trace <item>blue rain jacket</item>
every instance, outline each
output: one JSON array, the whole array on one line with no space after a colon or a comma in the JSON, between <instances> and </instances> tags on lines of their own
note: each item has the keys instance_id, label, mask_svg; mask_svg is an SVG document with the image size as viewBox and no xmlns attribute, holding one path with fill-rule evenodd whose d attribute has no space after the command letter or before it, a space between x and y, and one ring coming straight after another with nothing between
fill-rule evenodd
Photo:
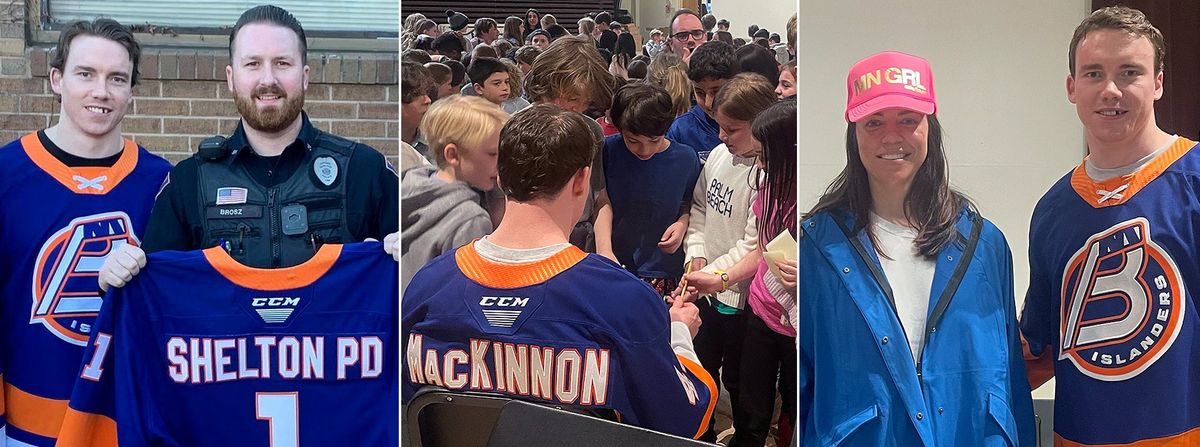
<instances>
[{"instance_id":1,"label":"blue rain jacket","mask_svg":"<svg viewBox=\"0 0 1200 447\"><path fill-rule=\"evenodd\" d=\"M802 222L799 244L799 389L798 438L801 446L1035 446L1036 438L1032 401L1024 367L1014 302L1011 252L1000 230L973 212L963 211L956 225L961 237L937 255L921 362L915 362L891 300L890 287L876 279L872 266L883 276L878 257L865 230L853 236L863 247L862 255L845 235L855 227L848 213L821 212ZM978 241L953 293L943 298L975 228L978 219Z\"/></svg>"}]
</instances>

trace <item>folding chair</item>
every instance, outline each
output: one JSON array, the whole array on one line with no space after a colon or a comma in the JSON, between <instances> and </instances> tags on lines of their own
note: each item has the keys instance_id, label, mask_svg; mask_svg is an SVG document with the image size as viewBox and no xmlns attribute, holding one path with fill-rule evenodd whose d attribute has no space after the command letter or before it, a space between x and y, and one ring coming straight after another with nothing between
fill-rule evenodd
<instances>
[{"instance_id":1,"label":"folding chair","mask_svg":"<svg viewBox=\"0 0 1200 447\"><path fill-rule=\"evenodd\" d=\"M419 447L557 447L565 445L584 447L614 446L683 447L712 446L706 443L606 420L570 411L493 395L474 393L455 393L437 390L420 393L410 402L405 410L403 446Z\"/></svg>"}]
</instances>

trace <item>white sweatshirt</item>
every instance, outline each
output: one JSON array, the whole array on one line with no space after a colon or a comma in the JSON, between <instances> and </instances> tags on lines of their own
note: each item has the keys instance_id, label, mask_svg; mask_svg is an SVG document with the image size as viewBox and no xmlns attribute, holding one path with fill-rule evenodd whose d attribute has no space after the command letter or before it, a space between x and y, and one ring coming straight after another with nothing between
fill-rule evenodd
<instances>
[{"instance_id":1,"label":"white sweatshirt","mask_svg":"<svg viewBox=\"0 0 1200 447\"><path fill-rule=\"evenodd\" d=\"M751 208L753 192L751 172L754 167L755 158L734 157L724 143L714 148L705 163L695 186L685 245L687 259L702 257L709 263L700 271L712 273L716 270L727 270L757 246L757 229ZM717 294L718 300L727 305L741 309L745 305L749 280L730 285L729 290Z\"/></svg>"}]
</instances>

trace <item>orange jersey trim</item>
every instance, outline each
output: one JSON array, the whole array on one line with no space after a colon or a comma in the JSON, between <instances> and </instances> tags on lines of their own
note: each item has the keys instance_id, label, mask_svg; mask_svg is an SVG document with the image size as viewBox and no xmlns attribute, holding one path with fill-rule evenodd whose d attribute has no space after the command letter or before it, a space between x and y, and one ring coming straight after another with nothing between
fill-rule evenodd
<instances>
[{"instance_id":1,"label":"orange jersey trim","mask_svg":"<svg viewBox=\"0 0 1200 447\"><path fill-rule=\"evenodd\" d=\"M8 423L24 431L51 438L57 438L68 406L68 400L51 399L31 394L6 383L4 388L7 414L5 416Z\"/></svg>"},{"instance_id":2,"label":"orange jersey trim","mask_svg":"<svg viewBox=\"0 0 1200 447\"><path fill-rule=\"evenodd\" d=\"M1188 447L1200 445L1200 428L1195 428L1179 434L1166 437L1140 440L1132 443L1120 444L1085 444L1066 440L1056 433L1054 437L1054 446L1057 447Z\"/></svg>"},{"instance_id":3,"label":"orange jersey trim","mask_svg":"<svg viewBox=\"0 0 1200 447\"><path fill-rule=\"evenodd\" d=\"M1154 180L1175 162L1188 152L1197 143L1182 137L1177 137L1176 141L1166 150L1140 169L1128 175L1117 177L1100 182L1096 182L1087 175L1085 167L1087 158L1074 169L1071 179L1071 186L1080 197L1094 208L1100 208L1119 205L1124 203L1130 199L1141 189ZM1108 194L1100 192L1119 192L1119 197L1115 196L1099 201ZM1124 191L1118 190L1124 186Z\"/></svg>"},{"instance_id":4,"label":"orange jersey trim","mask_svg":"<svg viewBox=\"0 0 1200 447\"><path fill-rule=\"evenodd\" d=\"M116 421L106 416L78 411L72 408L68 408L63 421L60 435L57 440L56 446L61 447L114 447L118 446Z\"/></svg>"},{"instance_id":5,"label":"orange jersey trim","mask_svg":"<svg viewBox=\"0 0 1200 447\"><path fill-rule=\"evenodd\" d=\"M586 253L574 246L563 249L549 258L541 261L521 264L501 264L484 259L474 248L474 241L456 250L455 259L459 268L467 278L486 287L501 289L510 289L530 286L539 284L570 268L585 258Z\"/></svg>"},{"instance_id":6,"label":"orange jersey trim","mask_svg":"<svg viewBox=\"0 0 1200 447\"><path fill-rule=\"evenodd\" d=\"M109 192L135 169L138 159L138 145L125 138L121 155L112 167L69 167L50 154L42 144L36 132L23 136L20 141L25 152L32 162L68 189L78 194L103 195Z\"/></svg>"},{"instance_id":7,"label":"orange jersey trim","mask_svg":"<svg viewBox=\"0 0 1200 447\"><path fill-rule=\"evenodd\" d=\"M270 269L255 268L240 264L219 247L213 247L203 250L204 256L217 272L236 285L246 288L267 291L278 291L294 289L308 286L324 275L338 259L342 248L341 244L324 244L312 258L301 264L289 267Z\"/></svg>"},{"instance_id":8,"label":"orange jersey trim","mask_svg":"<svg viewBox=\"0 0 1200 447\"><path fill-rule=\"evenodd\" d=\"M714 381L707 371L700 365L687 358L677 355L678 360L686 369L701 380L709 390L710 399L705 414L693 439L699 439L706 431L717 402L719 392Z\"/></svg>"}]
</instances>

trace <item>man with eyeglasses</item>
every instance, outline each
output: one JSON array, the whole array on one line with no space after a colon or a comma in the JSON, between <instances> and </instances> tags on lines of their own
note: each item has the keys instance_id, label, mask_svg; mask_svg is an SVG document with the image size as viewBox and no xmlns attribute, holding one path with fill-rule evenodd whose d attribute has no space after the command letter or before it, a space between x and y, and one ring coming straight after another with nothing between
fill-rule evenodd
<instances>
[{"instance_id":1,"label":"man with eyeglasses","mask_svg":"<svg viewBox=\"0 0 1200 447\"><path fill-rule=\"evenodd\" d=\"M695 12L689 9L683 8L675 12L671 22L670 46L673 52L681 57L685 63L689 61L692 53L697 47L708 41L708 36L702 24L700 16Z\"/></svg>"}]
</instances>

